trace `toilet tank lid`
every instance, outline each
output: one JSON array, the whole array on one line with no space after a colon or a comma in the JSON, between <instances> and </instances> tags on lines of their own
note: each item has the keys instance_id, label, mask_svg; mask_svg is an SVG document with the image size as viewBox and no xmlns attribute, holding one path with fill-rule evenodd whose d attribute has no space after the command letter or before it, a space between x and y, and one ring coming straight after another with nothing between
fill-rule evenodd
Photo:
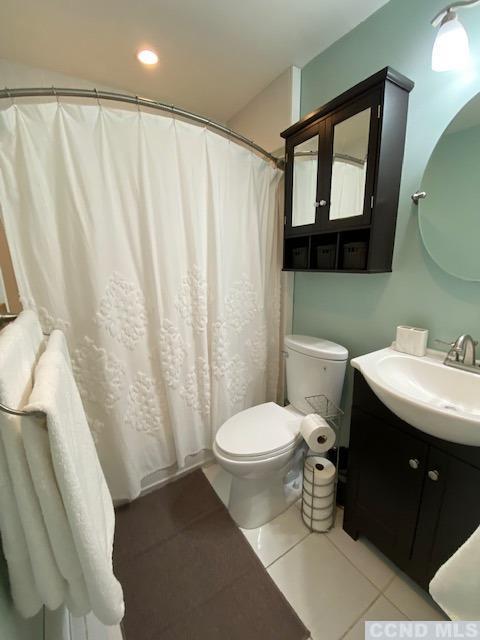
<instances>
[{"instance_id":1,"label":"toilet tank lid","mask_svg":"<svg viewBox=\"0 0 480 640\"><path fill-rule=\"evenodd\" d=\"M286 348L311 356L327 360L344 361L348 359L348 350L344 347L328 340L304 335L287 335L284 339L284 344Z\"/></svg>"}]
</instances>

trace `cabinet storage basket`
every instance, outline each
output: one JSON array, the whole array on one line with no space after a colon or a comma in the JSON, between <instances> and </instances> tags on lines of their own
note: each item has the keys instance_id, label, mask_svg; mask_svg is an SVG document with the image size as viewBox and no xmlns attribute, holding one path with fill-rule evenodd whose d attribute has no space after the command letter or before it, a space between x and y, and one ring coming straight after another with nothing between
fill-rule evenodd
<instances>
[{"instance_id":1,"label":"cabinet storage basket","mask_svg":"<svg viewBox=\"0 0 480 640\"><path fill-rule=\"evenodd\" d=\"M316 248L316 268L321 269L334 269L336 262L336 244L330 244L326 245L318 245Z\"/></svg>"},{"instance_id":2,"label":"cabinet storage basket","mask_svg":"<svg viewBox=\"0 0 480 640\"><path fill-rule=\"evenodd\" d=\"M368 246L366 241L357 241L355 242L351 242L345 243L343 250L343 269L361 270L365 269L367 261Z\"/></svg>"}]
</instances>

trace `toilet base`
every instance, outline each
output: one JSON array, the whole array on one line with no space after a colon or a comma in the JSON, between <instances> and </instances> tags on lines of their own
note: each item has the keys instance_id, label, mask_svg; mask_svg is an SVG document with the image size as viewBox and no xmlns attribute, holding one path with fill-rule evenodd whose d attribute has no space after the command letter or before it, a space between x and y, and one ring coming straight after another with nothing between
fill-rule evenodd
<instances>
[{"instance_id":1,"label":"toilet base","mask_svg":"<svg viewBox=\"0 0 480 640\"><path fill-rule=\"evenodd\" d=\"M289 506L301 496L301 475L291 479L287 477L287 473L291 466L287 467L266 478L256 479L248 479L232 476L232 480L228 507L230 514L240 528L247 529L257 528L269 522L286 510Z\"/></svg>"}]
</instances>

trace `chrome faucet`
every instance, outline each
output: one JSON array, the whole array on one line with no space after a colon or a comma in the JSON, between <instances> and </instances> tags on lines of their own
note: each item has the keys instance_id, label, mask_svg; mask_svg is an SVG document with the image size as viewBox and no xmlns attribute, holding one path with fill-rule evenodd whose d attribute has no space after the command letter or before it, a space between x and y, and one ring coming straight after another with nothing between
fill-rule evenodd
<instances>
[{"instance_id":1,"label":"chrome faucet","mask_svg":"<svg viewBox=\"0 0 480 640\"><path fill-rule=\"evenodd\" d=\"M454 343L450 343L439 340L435 341L443 344L447 344L450 348L444 361L444 365L475 373L480 374L480 366L476 362L476 346L479 344L468 334L463 334L456 339Z\"/></svg>"}]
</instances>

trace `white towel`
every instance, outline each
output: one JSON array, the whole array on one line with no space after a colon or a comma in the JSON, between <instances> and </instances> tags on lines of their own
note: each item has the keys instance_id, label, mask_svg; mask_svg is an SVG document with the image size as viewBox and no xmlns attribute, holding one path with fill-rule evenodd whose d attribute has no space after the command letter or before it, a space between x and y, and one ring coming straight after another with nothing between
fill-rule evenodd
<instances>
[{"instance_id":1,"label":"white towel","mask_svg":"<svg viewBox=\"0 0 480 640\"><path fill-rule=\"evenodd\" d=\"M50 609L56 609L65 600L66 586L55 560L29 469L21 436L20 418L0 412L0 437L2 444L0 463L3 467L2 482L2 536L8 540L5 551L12 587L14 602L21 614L27 617L35 614L43 603ZM43 344L43 336L36 315L30 311L25 311L0 333L0 402L12 408L19 409L30 392L32 381L32 373ZM26 585L30 579L30 584L27 594ZM19 565L23 573L19 576ZM25 557L29 558L30 566Z\"/></svg>"},{"instance_id":2,"label":"white towel","mask_svg":"<svg viewBox=\"0 0 480 640\"><path fill-rule=\"evenodd\" d=\"M122 587L113 574L112 561L114 526L114 513L112 500L99 461L76 384L74 380L64 336L59 330L52 332L46 348L36 367L34 388L25 409L41 411L46 414L48 434L53 466L87 587L92 610L100 621L108 625L118 624L123 617L124 607Z\"/></svg>"},{"instance_id":3,"label":"white towel","mask_svg":"<svg viewBox=\"0 0 480 640\"><path fill-rule=\"evenodd\" d=\"M63 502L54 472L49 440L45 421L27 417L22 419L22 436L29 466L56 561L60 571L67 583L66 603L71 613L75 616L83 616L91 611L89 598L79 559Z\"/></svg>"},{"instance_id":4,"label":"white towel","mask_svg":"<svg viewBox=\"0 0 480 640\"><path fill-rule=\"evenodd\" d=\"M32 567L25 538L8 472L6 459L3 446L0 439L0 527L3 550L7 564L12 598L16 608L23 617L30 618L37 614L43 604L36 588L34 580Z\"/></svg>"},{"instance_id":5,"label":"white towel","mask_svg":"<svg viewBox=\"0 0 480 640\"><path fill-rule=\"evenodd\" d=\"M443 609L452 620L462 620L475 621L480 619L480 526L461 547L440 567L430 583L429 587L430 593L439 606Z\"/></svg>"}]
</instances>

